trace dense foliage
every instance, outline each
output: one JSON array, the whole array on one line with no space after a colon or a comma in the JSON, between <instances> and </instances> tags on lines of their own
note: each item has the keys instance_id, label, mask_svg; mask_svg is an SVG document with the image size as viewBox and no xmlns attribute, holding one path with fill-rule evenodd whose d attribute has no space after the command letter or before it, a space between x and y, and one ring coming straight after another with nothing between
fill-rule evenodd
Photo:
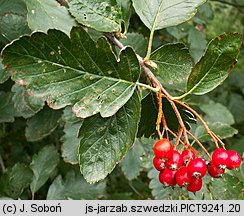
<instances>
[{"instance_id":1,"label":"dense foliage","mask_svg":"<svg viewBox=\"0 0 244 216\"><path fill-rule=\"evenodd\" d=\"M244 162L239 170L228 170L222 178L213 179L209 176L204 176L202 189L195 194L177 186L164 188L158 178L158 171L153 168L153 147L155 142L164 135L181 146L192 146L205 160L214 150L216 145L225 143L226 149L233 149L244 157L244 83L244 52L241 45L244 28L244 0L174 0L170 1L142 0L58 0L0 0L0 168L0 199L206 199L244 199ZM201 147L198 142L203 144L208 154ZM208 135L209 130L218 136ZM198 119L203 117L205 125ZM206 124L210 129L206 131Z\"/></svg>"}]
</instances>

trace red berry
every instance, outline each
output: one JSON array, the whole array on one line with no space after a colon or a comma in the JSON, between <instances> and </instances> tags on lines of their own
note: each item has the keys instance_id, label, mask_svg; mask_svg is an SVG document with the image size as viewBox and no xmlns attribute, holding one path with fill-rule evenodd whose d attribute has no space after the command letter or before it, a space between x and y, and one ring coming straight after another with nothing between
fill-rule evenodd
<instances>
[{"instance_id":1,"label":"red berry","mask_svg":"<svg viewBox=\"0 0 244 216\"><path fill-rule=\"evenodd\" d=\"M175 177L176 171L171 170L167 168L164 169L164 170L159 173L159 181L166 186L174 186L176 185L176 181Z\"/></svg>"},{"instance_id":2,"label":"red berry","mask_svg":"<svg viewBox=\"0 0 244 216\"><path fill-rule=\"evenodd\" d=\"M200 158L196 158L192 160L191 160L188 165L188 172L189 176L198 178L202 178L206 173L207 169L206 163Z\"/></svg>"},{"instance_id":3,"label":"red berry","mask_svg":"<svg viewBox=\"0 0 244 216\"><path fill-rule=\"evenodd\" d=\"M208 168L208 172L210 176L214 178L218 178L222 177L225 171L225 169L220 168L215 165L211 160Z\"/></svg>"},{"instance_id":4,"label":"red berry","mask_svg":"<svg viewBox=\"0 0 244 216\"><path fill-rule=\"evenodd\" d=\"M155 157L163 159L169 159L172 155L173 147L171 143L168 139L164 138L160 140L155 143L154 147L154 151Z\"/></svg>"},{"instance_id":5,"label":"red berry","mask_svg":"<svg viewBox=\"0 0 244 216\"><path fill-rule=\"evenodd\" d=\"M197 179L198 178L192 178L191 182L190 183L187 187L187 189L188 191L193 192L199 191L202 187L202 180L201 178Z\"/></svg>"},{"instance_id":6,"label":"red berry","mask_svg":"<svg viewBox=\"0 0 244 216\"><path fill-rule=\"evenodd\" d=\"M153 162L155 168L159 171L160 171L164 170L165 166L164 164L164 160L159 158L154 157Z\"/></svg>"},{"instance_id":7,"label":"red berry","mask_svg":"<svg viewBox=\"0 0 244 216\"><path fill-rule=\"evenodd\" d=\"M228 155L228 159L227 168L230 169L235 169L240 167L241 163L241 157L236 151L232 150L229 150L227 151Z\"/></svg>"},{"instance_id":8,"label":"red berry","mask_svg":"<svg viewBox=\"0 0 244 216\"><path fill-rule=\"evenodd\" d=\"M212 155L212 160L215 165L220 168L224 168L222 169L226 168L228 161L228 154L227 150L226 150L222 148L219 148L215 149L215 150Z\"/></svg>"},{"instance_id":9,"label":"red berry","mask_svg":"<svg viewBox=\"0 0 244 216\"><path fill-rule=\"evenodd\" d=\"M185 166L181 167L176 173L176 180L177 184L181 187L185 186L189 186L187 185L189 184L191 179L189 175L188 174L188 168Z\"/></svg>"},{"instance_id":10,"label":"red berry","mask_svg":"<svg viewBox=\"0 0 244 216\"><path fill-rule=\"evenodd\" d=\"M174 150L173 151L172 155L165 163L165 165L168 169L175 170L179 169L182 165L183 164L183 160L181 155L178 151Z\"/></svg>"},{"instance_id":11,"label":"red berry","mask_svg":"<svg viewBox=\"0 0 244 216\"><path fill-rule=\"evenodd\" d=\"M186 165L190 160L195 159L195 153L191 150L184 150L182 153L183 164Z\"/></svg>"}]
</instances>

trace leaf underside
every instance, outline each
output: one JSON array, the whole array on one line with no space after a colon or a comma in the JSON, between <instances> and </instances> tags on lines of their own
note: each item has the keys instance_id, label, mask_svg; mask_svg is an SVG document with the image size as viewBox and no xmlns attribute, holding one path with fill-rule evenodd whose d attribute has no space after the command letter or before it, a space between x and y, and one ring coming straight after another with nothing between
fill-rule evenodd
<instances>
[{"instance_id":1,"label":"leaf underside","mask_svg":"<svg viewBox=\"0 0 244 216\"><path fill-rule=\"evenodd\" d=\"M39 151L37 155L34 155L33 159L30 165L30 167L34 174L30 187L33 194L44 184L53 173L55 169L59 162L59 155L56 148L53 146L46 146L40 151Z\"/></svg>"},{"instance_id":2,"label":"leaf underside","mask_svg":"<svg viewBox=\"0 0 244 216\"><path fill-rule=\"evenodd\" d=\"M170 26L174 26L184 22L188 20L194 16L197 11L196 8L205 2L207 0L173 0L175 1L169 0L133 0L133 5L137 14L138 14L144 24L150 29L154 28L156 30L162 29Z\"/></svg>"},{"instance_id":3,"label":"leaf underside","mask_svg":"<svg viewBox=\"0 0 244 216\"><path fill-rule=\"evenodd\" d=\"M71 38L60 31L56 30L49 30L47 34L39 32L35 33L30 36L25 36L14 42L5 48L2 54L4 64L9 66L7 71L11 71L12 79L20 85L26 85L30 93L37 97L44 98L52 109L59 109L69 105L73 105L73 112L79 117L85 118L96 114L100 112L102 117L108 117L114 115L131 97L136 87L136 83L139 77L140 71L140 67L136 56L132 48L126 48L121 51L118 62L112 52L110 46L105 38L100 38L96 44L82 28L74 27L71 32Z\"/></svg>"}]
</instances>

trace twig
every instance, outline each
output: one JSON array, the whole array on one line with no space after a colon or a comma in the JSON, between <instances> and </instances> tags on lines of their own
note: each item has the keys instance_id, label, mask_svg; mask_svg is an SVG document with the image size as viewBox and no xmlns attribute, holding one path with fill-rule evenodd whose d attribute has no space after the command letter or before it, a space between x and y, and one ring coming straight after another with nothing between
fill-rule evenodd
<instances>
[{"instance_id":1,"label":"twig","mask_svg":"<svg viewBox=\"0 0 244 216\"><path fill-rule=\"evenodd\" d=\"M3 174L6 170L2 157L0 153L0 164Z\"/></svg>"},{"instance_id":2,"label":"twig","mask_svg":"<svg viewBox=\"0 0 244 216\"><path fill-rule=\"evenodd\" d=\"M174 101L187 109L191 112L200 120L204 127L206 131L213 140L215 143L217 148L219 148L218 144L218 140L215 135L210 129L207 124L199 114L193 109L184 103L178 100L174 100Z\"/></svg>"},{"instance_id":3,"label":"twig","mask_svg":"<svg viewBox=\"0 0 244 216\"><path fill-rule=\"evenodd\" d=\"M202 144L191 132L187 131L187 132L199 146L200 146L210 159L211 161L211 156L210 155L206 149Z\"/></svg>"},{"instance_id":4,"label":"twig","mask_svg":"<svg viewBox=\"0 0 244 216\"><path fill-rule=\"evenodd\" d=\"M162 107L162 95L160 90L157 94L158 104L158 114L156 124L156 129L161 140L163 137L163 136L160 130L160 127L162 119L162 114L163 116L162 112L163 114Z\"/></svg>"},{"instance_id":5,"label":"twig","mask_svg":"<svg viewBox=\"0 0 244 216\"><path fill-rule=\"evenodd\" d=\"M68 7L69 0L57 0L57 2L63 6Z\"/></svg>"},{"instance_id":6,"label":"twig","mask_svg":"<svg viewBox=\"0 0 244 216\"><path fill-rule=\"evenodd\" d=\"M133 186L131 181L129 181L129 185L134 192L140 197L142 198L143 197L141 193L140 195L140 192Z\"/></svg>"},{"instance_id":7,"label":"twig","mask_svg":"<svg viewBox=\"0 0 244 216\"><path fill-rule=\"evenodd\" d=\"M178 148L179 140L180 142L183 131L183 128L181 127L179 127L176 139L175 146L174 146L176 150ZM185 146L185 143L184 144Z\"/></svg>"},{"instance_id":8,"label":"twig","mask_svg":"<svg viewBox=\"0 0 244 216\"><path fill-rule=\"evenodd\" d=\"M157 121L156 125L156 129L161 137L162 135L160 131L160 127L161 121L166 119L165 118L162 111L161 110L161 105L162 101L161 94L162 93L163 98L164 97L170 102L171 106L175 113L179 123L181 130L178 136L170 130L167 126L166 122L167 121L163 122L163 129L170 132L177 140L177 143L180 142L185 146L192 147L189 142L188 138L188 134L195 140L207 155L211 158L210 154L208 152L198 139L186 129L184 122L178 109L176 105L176 103L177 103L185 108L191 112L200 120L204 127L206 131L213 140L217 148L219 148L218 143L219 141L223 147L224 149L224 144L210 129L207 124L199 114L193 109L184 103L174 98L166 91L158 80L152 72L144 63L144 62L143 58L138 55L137 56L138 60L141 67L144 72L150 80L154 88L160 88L160 89L161 93L156 93L159 95L159 112ZM115 45L121 49L125 48L125 46L114 36L109 33L104 33ZM182 142L181 138L182 134L183 133L185 141L186 142Z\"/></svg>"},{"instance_id":9,"label":"twig","mask_svg":"<svg viewBox=\"0 0 244 216\"><path fill-rule=\"evenodd\" d=\"M168 137L168 133L169 129L167 125L166 119L164 113L162 108L162 120L163 128L162 137L166 131L167 139Z\"/></svg>"}]
</instances>

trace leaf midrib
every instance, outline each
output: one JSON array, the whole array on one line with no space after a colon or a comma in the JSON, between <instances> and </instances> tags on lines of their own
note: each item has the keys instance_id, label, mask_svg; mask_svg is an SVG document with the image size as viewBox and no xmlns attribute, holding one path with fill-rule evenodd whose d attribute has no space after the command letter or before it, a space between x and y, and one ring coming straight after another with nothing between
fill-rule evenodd
<instances>
[{"instance_id":1,"label":"leaf midrib","mask_svg":"<svg viewBox=\"0 0 244 216\"><path fill-rule=\"evenodd\" d=\"M164 2L164 0L162 0L159 6L154 19L153 21L153 25L152 26L151 31L155 31L157 25L157 21L162 7Z\"/></svg>"},{"instance_id":2,"label":"leaf midrib","mask_svg":"<svg viewBox=\"0 0 244 216\"><path fill-rule=\"evenodd\" d=\"M49 64L55 65L61 68L65 69L69 69L75 71L77 71L81 72L79 69L71 67L71 66L59 64L60 63L53 62L49 60L45 59L41 59L40 57L31 56L31 55L22 54L17 52L7 51L7 53L16 54L24 57L35 58L35 59L40 60ZM131 85L136 85L136 82L132 82L132 81L125 80L118 78L110 77L106 75L103 76L96 74L84 71L82 71L82 72L84 72L79 74L83 74L87 73L91 75L95 76L101 79L105 77L109 80L115 81L118 82L122 82L127 83ZM23 77L39 76L50 73L51 71L49 72L43 73L31 75L26 75ZM40 63L36 62L34 63L40 64L42 63ZM21 65L19 66L15 66L18 67L22 67ZM12 68L14 69L15 67L13 66Z\"/></svg>"}]
</instances>

